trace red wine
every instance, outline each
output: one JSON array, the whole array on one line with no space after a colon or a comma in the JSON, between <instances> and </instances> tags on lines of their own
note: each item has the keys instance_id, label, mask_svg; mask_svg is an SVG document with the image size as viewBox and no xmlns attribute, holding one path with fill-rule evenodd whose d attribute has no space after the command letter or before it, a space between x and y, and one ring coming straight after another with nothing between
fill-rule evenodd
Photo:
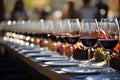
<instances>
[{"instance_id":1,"label":"red wine","mask_svg":"<svg viewBox=\"0 0 120 80\"><path fill-rule=\"evenodd\" d=\"M19 34L21 34L26 36L30 36L30 37L37 37L37 38L43 37L41 36L41 33L19 33ZM17 33L18 34L18 33Z\"/></svg>"},{"instance_id":2,"label":"red wine","mask_svg":"<svg viewBox=\"0 0 120 80\"><path fill-rule=\"evenodd\" d=\"M40 33L35 33L34 36L38 38L42 37Z\"/></svg>"},{"instance_id":3,"label":"red wine","mask_svg":"<svg viewBox=\"0 0 120 80\"><path fill-rule=\"evenodd\" d=\"M117 39L99 39L100 42L102 46L106 49L112 49L117 45L118 41Z\"/></svg>"},{"instance_id":4,"label":"red wine","mask_svg":"<svg viewBox=\"0 0 120 80\"><path fill-rule=\"evenodd\" d=\"M46 33L40 33L41 37L47 39L48 39L48 34Z\"/></svg>"},{"instance_id":5,"label":"red wine","mask_svg":"<svg viewBox=\"0 0 120 80\"><path fill-rule=\"evenodd\" d=\"M56 36L58 40L62 43L66 43L65 39L64 41L64 36L59 35L57 36Z\"/></svg>"},{"instance_id":6,"label":"red wine","mask_svg":"<svg viewBox=\"0 0 120 80\"><path fill-rule=\"evenodd\" d=\"M94 47L97 42L98 38L99 37L80 37L80 39L83 45L87 47Z\"/></svg>"},{"instance_id":7,"label":"red wine","mask_svg":"<svg viewBox=\"0 0 120 80\"><path fill-rule=\"evenodd\" d=\"M57 42L58 41L55 35L51 34L49 34L49 38L53 41Z\"/></svg>"},{"instance_id":8,"label":"red wine","mask_svg":"<svg viewBox=\"0 0 120 80\"><path fill-rule=\"evenodd\" d=\"M26 36L30 36L29 33L25 32L23 33L22 34ZM19 34L21 34L20 32Z\"/></svg>"},{"instance_id":9,"label":"red wine","mask_svg":"<svg viewBox=\"0 0 120 80\"><path fill-rule=\"evenodd\" d=\"M79 39L79 36L65 36L64 38L67 43L70 44L76 44Z\"/></svg>"}]
</instances>

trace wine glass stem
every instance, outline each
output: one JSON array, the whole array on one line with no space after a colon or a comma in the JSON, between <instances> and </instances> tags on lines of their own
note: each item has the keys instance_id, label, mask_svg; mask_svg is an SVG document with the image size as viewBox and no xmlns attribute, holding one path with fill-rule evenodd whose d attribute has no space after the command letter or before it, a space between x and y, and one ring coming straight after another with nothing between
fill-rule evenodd
<instances>
[{"instance_id":1,"label":"wine glass stem","mask_svg":"<svg viewBox=\"0 0 120 80\"><path fill-rule=\"evenodd\" d=\"M48 50L47 44L48 46L48 40L46 39L44 39L44 45L45 43L44 48L44 50Z\"/></svg>"},{"instance_id":2,"label":"wine glass stem","mask_svg":"<svg viewBox=\"0 0 120 80\"><path fill-rule=\"evenodd\" d=\"M57 44L58 43L54 42L54 48L55 46L54 55L57 56Z\"/></svg>"},{"instance_id":3,"label":"wine glass stem","mask_svg":"<svg viewBox=\"0 0 120 80\"><path fill-rule=\"evenodd\" d=\"M88 67L92 66L91 65L91 60L90 58L91 54L90 56L91 52L91 48L88 48Z\"/></svg>"},{"instance_id":4,"label":"wine glass stem","mask_svg":"<svg viewBox=\"0 0 120 80\"><path fill-rule=\"evenodd\" d=\"M107 52L106 50L107 56L107 67L106 71L109 73L111 68L110 65L110 50L108 50Z\"/></svg>"},{"instance_id":5,"label":"wine glass stem","mask_svg":"<svg viewBox=\"0 0 120 80\"><path fill-rule=\"evenodd\" d=\"M62 44L63 48L63 56L64 58L66 54L65 53L65 44L64 43Z\"/></svg>"},{"instance_id":6,"label":"wine glass stem","mask_svg":"<svg viewBox=\"0 0 120 80\"><path fill-rule=\"evenodd\" d=\"M68 58L71 62L73 59L73 46L74 45L70 44L70 51L71 49L70 57Z\"/></svg>"}]
</instances>

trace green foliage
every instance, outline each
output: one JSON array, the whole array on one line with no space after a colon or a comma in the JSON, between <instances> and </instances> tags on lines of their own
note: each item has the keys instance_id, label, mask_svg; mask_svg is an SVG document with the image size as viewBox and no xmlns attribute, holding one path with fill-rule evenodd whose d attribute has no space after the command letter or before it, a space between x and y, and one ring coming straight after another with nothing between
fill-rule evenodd
<instances>
[{"instance_id":1,"label":"green foliage","mask_svg":"<svg viewBox=\"0 0 120 80\"><path fill-rule=\"evenodd\" d=\"M103 49L101 48L96 48L94 51L94 57L96 61L104 61L106 57L106 56Z\"/></svg>"}]
</instances>

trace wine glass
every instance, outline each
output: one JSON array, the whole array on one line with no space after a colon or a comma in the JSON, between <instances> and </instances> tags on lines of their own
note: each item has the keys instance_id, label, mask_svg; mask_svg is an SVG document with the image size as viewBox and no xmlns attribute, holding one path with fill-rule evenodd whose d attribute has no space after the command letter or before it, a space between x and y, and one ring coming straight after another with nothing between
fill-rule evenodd
<instances>
[{"instance_id":1,"label":"wine glass","mask_svg":"<svg viewBox=\"0 0 120 80\"><path fill-rule=\"evenodd\" d=\"M73 52L74 44L76 44L78 42L79 38L80 24L79 20L77 19L67 19L65 20L63 25L65 26L63 28L64 32L63 30L64 39L70 46L71 53L68 55L66 56L68 56L68 60L72 61L73 59Z\"/></svg>"},{"instance_id":2,"label":"wine glass","mask_svg":"<svg viewBox=\"0 0 120 80\"><path fill-rule=\"evenodd\" d=\"M57 21L52 21L52 26L50 27L51 33L50 35L49 33L49 37L53 43L54 47L54 56L56 57L60 57L62 56L58 55L57 48L58 39L58 35L59 35L61 31L60 26L61 28L61 20L55 20Z\"/></svg>"},{"instance_id":3,"label":"wine glass","mask_svg":"<svg viewBox=\"0 0 120 80\"><path fill-rule=\"evenodd\" d=\"M51 20L41 20L42 24L41 28L40 28L41 30L40 30L41 31L40 34L42 39L43 39L43 44L41 45L40 46L42 47L42 46L44 47L44 50L48 50L48 43L49 43L48 37L49 38L48 35L51 33L51 26L52 26L52 21ZM41 42L41 41L40 41ZM44 45L43 45L44 44Z\"/></svg>"},{"instance_id":4,"label":"wine glass","mask_svg":"<svg viewBox=\"0 0 120 80\"><path fill-rule=\"evenodd\" d=\"M57 33L57 37L56 35L57 40L61 42L63 49L62 56L66 58L65 52L65 48L66 42L64 38L64 34L63 36L64 32L64 27L63 23L64 25L64 20L60 20L59 22L58 20L58 23L59 27L58 25L59 29L58 27L59 31Z\"/></svg>"},{"instance_id":5,"label":"wine glass","mask_svg":"<svg viewBox=\"0 0 120 80\"><path fill-rule=\"evenodd\" d=\"M80 38L80 39L82 43L86 48L87 50L88 48L88 63L87 67L93 66L91 64L91 50L96 44L98 40L99 36L98 32L99 34L98 24L96 19L82 19L81 24Z\"/></svg>"},{"instance_id":6,"label":"wine glass","mask_svg":"<svg viewBox=\"0 0 120 80\"><path fill-rule=\"evenodd\" d=\"M102 46L105 50L107 55L107 63L106 72L109 72L107 73L114 71L110 66L110 53L112 49L116 46L119 40L119 25L117 19L102 19L100 25L99 30L100 28L100 34L99 41Z\"/></svg>"}]
</instances>

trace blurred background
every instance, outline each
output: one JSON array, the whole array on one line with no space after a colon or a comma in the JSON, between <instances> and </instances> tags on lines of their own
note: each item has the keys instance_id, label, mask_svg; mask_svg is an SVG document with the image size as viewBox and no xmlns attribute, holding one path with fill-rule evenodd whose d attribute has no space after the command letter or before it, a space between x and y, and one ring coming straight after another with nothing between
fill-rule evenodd
<instances>
[{"instance_id":1,"label":"blurred background","mask_svg":"<svg viewBox=\"0 0 120 80\"><path fill-rule=\"evenodd\" d=\"M17 1L22 1L24 4L24 9L26 13L27 17L27 20L38 20L42 18L43 19L61 19L61 18L66 10L67 10L68 1L70 1L74 2L75 6L75 9L79 11L80 7L84 4L82 2L83 0L0 0L0 21L5 20L9 20L14 7L16 6L14 6L16 2ZM119 19L120 13L120 0L103 0L104 3L108 6L108 10L107 17L113 18L114 17L118 17ZM94 6L99 2L97 1L101 1L99 0L91 0L91 5ZM103 10L99 11L103 14L106 12Z\"/></svg>"}]
</instances>

